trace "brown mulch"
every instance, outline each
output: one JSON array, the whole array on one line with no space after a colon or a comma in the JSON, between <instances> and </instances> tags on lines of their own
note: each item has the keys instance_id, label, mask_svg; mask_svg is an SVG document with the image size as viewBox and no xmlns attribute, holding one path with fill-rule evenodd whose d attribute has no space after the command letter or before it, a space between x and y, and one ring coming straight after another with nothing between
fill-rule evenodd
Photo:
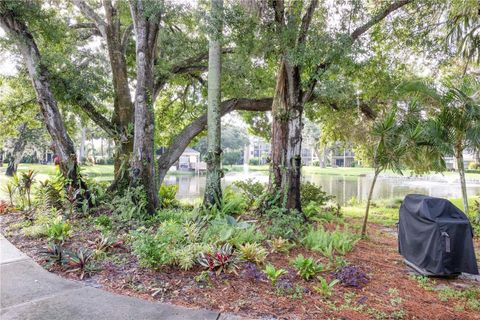
<instances>
[{"instance_id":1,"label":"brown mulch","mask_svg":"<svg viewBox=\"0 0 480 320\"><path fill-rule=\"evenodd\" d=\"M307 282L297 276L289 261L301 253L305 256L313 256L327 265L327 261L319 254L300 248L294 248L288 255L280 254L270 254L267 260L274 265L285 269L290 272L281 279L293 283L295 293L278 294L267 280L251 280L239 269L238 275L232 274L212 275L207 283L194 281L203 269L197 268L187 271L183 271L172 268L165 268L156 271L140 267L136 258L130 251L127 245L115 247L105 260L99 262L101 269L90 278L83 280L88 284L116 293L147 299L171 303L188 307L212 309L223 312L231 312L254 318L271 319L446 319L480 319L480 312L458 308L459 301L441 302L437 291L424 289L413 279L397 251L396 237L385 227L370 225L369 239L359 241L354 250L345 257L348 262L361 267L370 278L369 284L362 289L348 288L338 284L334 287L332 298L324 299L313 290L318 282L314 280ZM11 212L0 216L0 230L12 243L39 263L45 263L39 252L46 244L46 239L33 239L25 237L20 231L9 229L10 224L23 220L22 212ZM89 231L82 233L76 233L65 243L65 247L74 248L83 247L100 235L98 231ZM436 279L434 286L448 286L453 287L480 286L480 282L456 279L452 280ZM49 270L64 277L78 280L78 274L64 272L60 267ZM321 275L330 281L334 278L331 272L326 272ZM480 257L480 240L476 238L477 257Z\"/></svg>"}]
</instances>

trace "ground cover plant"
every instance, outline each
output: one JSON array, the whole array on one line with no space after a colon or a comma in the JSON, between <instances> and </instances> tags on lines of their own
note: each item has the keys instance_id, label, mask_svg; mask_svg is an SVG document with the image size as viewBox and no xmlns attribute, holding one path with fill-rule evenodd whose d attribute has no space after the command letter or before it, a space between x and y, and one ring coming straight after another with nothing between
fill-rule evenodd
<instances>
[{"instance_id":1,"label":"ground cover plant","mask_svg":"<svg viewBox=\"0 0 480 320\"><path fill-rule=\"evenodd\" d=\"M39 204L37 210L20 211L8 204L1 217L2 232L47 268L64 276L96 282L114 291L151 299L158 299L190 306L221 308L251 316L261 316L279 308L284 315L302 314L306 317L315 315L307 304L315 305L326 316L354 315L358 317L391 312L405 316L418 312L417 307L405 292L395 288L385 293L377 290L379 278L395 286L394 275L407 285L428 292L431 304L449 300L455 304L454 311L447 309L441 312L463 312L466 318L479 307L475 303L478 293L473 289L444 289L437 293L433 286L408 275L407 271L396 267L387 275L383 269L383 258L373 261L379 264L378 269L372 266L371 255L383 256L385 249L396 261L394 237L382 244L377 238L360 240L359 231L360 215L350 215L344 210L332 220L306 218L302 215L273 208L262 214L255 206L247 207L248 196L240 196L227 188L225 210L196 208L171 200L152 217L142 210L142 191L136 189L128 190L122 195L108 199L99 192L97 198L100 204L84 213L81 205L71 206L64 189L45 183L33 183L33 201ZM252 294L264 301L256 308L252 309L238 302L250 300ZM373 209L384 210L399 204L394 201ZM380 302L382 295L386 295L391 302L387 307ZM380 239L385 242L385 233L375 225ZM303 301L294 307L286 308L290 301ZM275 223L271 220L275 217L285 220ZM213 302L199 297L213 296ZM197 300L192 304L191 296L196 296Z\"/></svg>"}]
</instances>

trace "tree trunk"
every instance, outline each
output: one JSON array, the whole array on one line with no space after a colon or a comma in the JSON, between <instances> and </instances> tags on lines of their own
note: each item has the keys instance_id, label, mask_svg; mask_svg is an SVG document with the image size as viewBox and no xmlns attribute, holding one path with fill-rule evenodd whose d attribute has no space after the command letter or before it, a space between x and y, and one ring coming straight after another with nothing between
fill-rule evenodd
<instances>
[{"instance_id":1,"label":"tree trunk","mask_svg":"<svg viewBox=\"0 0 480 320\"><path fill-rule=\"evenodd\" d=\"M281 62L278 74L276 88L272 108L272 114L273 118L272 127L272 157L270 187L271 192L278 192L281 194L282 206L289 209L296 209L301 211L300 192L301 163L302 121L303 105L301 100L300 77L299 68L294 66L290 66L285 56Z\"/></svg>"},{"instance_id":2,"label":"tree trunk","mask_svg":"<svg viewBox=\"0 0 480 320\"><path fill-rule=\"evenodd\" d=\"M11 154L8 165L6 171L6 176L13 176L17 171L18 165L20 162L24 152L27 141L26 136L28 128L26 123L22 123L18 128L18 136L14 145L14 148Z\"/></svg>"},{"instance_id":3,"label":"tree trunk","mask_svg":"<svg viewBox=\"0 0 480 320\"><path fill-rule=\"evenodd\" d=\"M207 169L206 186L204 198L204 205L208 207L215 205L220 208L222 201L221 179L223 175L221 167L221 119L220 108L221 86L221 42L223 11L223 0L211 0L211 30L209 42L208 84L208 137L206 163L207 161Z\"/></svg>"},{"instance_id":4,"label":"tree trunk","mask_svg":"<svg viewBox=\"0 0 480 320\"><path fill-rule=\"evenodd\" d=\"M0 149L0 167L3 167L4 156L4 152L3 149Z\"/></svg>"},{"instance_id":5,"label":"tree trunk","mask_svg":"<svg viewBox=\"0 0 480 320\"><path fill-rule=\"evenodd\" d=\"M144 187L147 197L147 212L153 214L157 208L159 203L155 171L154 132L154 121L153 102L152 97L154 85L154 62L156 54L156 48L159 25L159 19L157 14L150 12L145 12L144 8L144 4L142 0L131 0L130 5L136 37L136 56L137 78L135 100L133 152L131 164L132 168L131 172L132 184Z\"/></svg>"},{"instance_id":6,"label":"tree trunk","mask_svg":"<svg viewBox=\"0 0 480 320\"><path fill-rule=\"evenodd\" d=\"M462 198L464 209L465 214L468 216L469 213L468 202L466 183L465 175L464 162L462 149L461 148L456 150L455 154L457 162L458 170L460 178L461 190L462 194Z\"/></svg>"},{"instance_id":7,"label":"tree trunk","mask_svg":"<svg viewBox=\"0 0 480 320\"><path fill-rule=\"evenodd\" d=\"M15 13L8 9L0 10L0 26L16 41L24 60L38 100L46 127L53 141L55 152L60 157L60 168L62 173L68 180L70 186L77 190L81 189L83 191L78 193L78 199L82 199L84 196L89 200L89 194L86 185L80 176L77 163L77 159L74 145L67 132L55 99L50 89L49 79L50 77L49 73L45 66L41 63L41 56L33 37L25 24L16 18Z\"/></svg>"},{"instance_id":8,"label":"tree trunk","mask_svg":"<svg viewBox=\"0 0 480 320\"><path fill-rule=\"evenodd\" d=\"M106 0L103 1L103 7L105 14L105 18L100 17L84 0L73 0L78 9L93 22L106 42L112 74L112 81L114 92L114 109L111 124L115 127L116 133L114 137L116 147L114 154L114 179L109 189L112 190L120 190L129 185L130 160L133 149L134 104L132 102L128 80L127 65L125 53L129 35L131 31L132 26L125 27L122 33L121 16L118 8L123 2Z\"/></svg>"},{"instance_id":9,"label":"tree trunk","mask_svg":"<svg viewBox=\"0 0 480 320\"><path fill-rule=\"evenodd\" d=\"M380 171L376 169L375 172L373 180L369 191L366 208L364 219L362 227L362 231L361 233L362 237L365 237L366 235L366 231L368 219L369 212L371 200L373 195L374 188L377 180L378 174L379 176Z\"/></svg>"}]
</instances>

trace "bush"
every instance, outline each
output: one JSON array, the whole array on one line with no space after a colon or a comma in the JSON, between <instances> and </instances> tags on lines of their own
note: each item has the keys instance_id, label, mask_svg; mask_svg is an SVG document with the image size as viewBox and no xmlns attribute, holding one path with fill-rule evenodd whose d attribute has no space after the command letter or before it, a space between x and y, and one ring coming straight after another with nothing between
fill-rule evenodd
<instances>
[{"instance_id":1,"label":"bush","mask_svg":"<svg viewBox=\"0 0 480 320\"><path fill-rule=\"evenodd\" d=\"M468 165L468 170L476 170L480 169L480 164L478 164L474 162L470 162Z\"/></svg>"},{"instance_id":2,"label":"bush","mask_svg":"<svg viewBox=\"0 0 480 320\"><path fill-rule=\"evenodd\" d=\"M51 225L52 225L61 218L59 211L54 209L50 209L52 210L41 212L37 212L35 215L34 220L32 225L22 229L23 233L28 237L34 237L32 238L41 237L45 237L49 235L48 231Z\"/></svg>"},{"instance_id":3,"label":"bush","mask_svg":"<svg viewBox=\"0 0 480 320\"><path fill-rule=\"evenodd\" d=\"M155 268L172 263L173 259L172 254L166 248L165 243L160 242L155 235L148 233L135 233L134 236L133 248L134 252L138 257L141 266Z\"/></svg>"},{"instance_id":4,"label":"bush","mask_svg":"<svg viewBox=\"0 0 480 320\"><path fill-rule=\"evenodd\" d=\"M345 286L351 286L357 288L363 288L369 282L369 278L367 276L358 266L349 265L341 268L335 273L335 277Z\"/></svg>"},{"instance_id":5,"label":"bush","mask_svg":"<svg viewBox=\"0 0 480 320\"><path fill-rule=\"evenodd\" d=\"M112 227L112 222L109 216L105 214L103 214L99 216L94 220L95 225L100 229L106 230L110 230Z\"/></svg>"},{"instance_id":6,"label":"bush","mask_svg":"<svg viewBox=\"0 0 480 320\"><path fill-rule=\"evenodd\" d=\"M52 240L57 241L63 242L64 241L69 237L71 236L71 226L69 222L65 221L60 217L57 217L53 223L48 227L47 232L48 237Z\"/></svg>"},{"instance_id":7,"label":"bush","mask_svg":"<svg viewBox=\"0 0 480 320\"><path fill-rule=\"evenodd\" d=\"M210 218L223 217L228 216L232 216L237 215L243 213L247 206L246 202L242 195L232 189L233 188L228 187L223 190L223 199L222 197L220 208L215 205L210 208L202 208L200 214Z\"/></svg>"},{"instance_id":8,"label":"bush","mask_svg":"<svg viewBox=\"0 0 480 320\"><path fill-rule=\"evenodd\" d=\"M252 179L248 179L244 181L237 181L232 184L239 189L242 193L246 200L247 204L248 207L252 207L259 199L260 195L264 194L265 190L265 185L259 182L256 182Z\"/></svg>"},{"instance_id":9,"label":"bush","mask_svg":"<svg viewBox=\"0 0 480 320\"><path fill-rule=\"evenodd\" d=\"M173 208L178 207L179 203L177 199L177 194L178 186L174 184L167 186L166 184L162 184L160 187L160 204L162 208Z\"/></svg>"},{"instance_id":10,"label":"bush","mask_svg":"<svg viewBox=\"0 0 480 320\"><path fill-rule=\"evenodd\" d=\"M304 217L301 213L295 210L290 210L279 208L272 208L266 211L266 216L269 222L265 229L269 237L273 238L277 238L282 237L289 240L295 240L302 237L307 229Z\"/></svg>"},{"instance_id":11,"label":"bush","mask_svg":"<svg viewBox=\"0 0 480 320\"><path fill-rule=\"evenodd\" d=\"M336 203L332 203L330 201L325 205L320 207L315 202L310 202L307 206L303 208L303 212L306 218L311 221L321 221L330 222L337 219L341 217L341 212L339 207Z\"/></svg>"},{"instance_id":12,"label":"bush","mask_svg":"<svg viewBox=\"0 0 480 320\"><path fill-rule=\"evenodd\" d=\"M143 220L147 217L146 207L147 201L145 192L141 186L133 188L127 188L123 193L118 195L114 197L110 205L113 211L113 215L117 216L121 221L126 222L131 222L133 219L138 221Z\"/></svg>"},{"instance_id":13,"label":"bush","mask_svg":"<svg viewBox=\"0 0 480 320\"><path fill-rule=\"evenodd\" d=\"M334 196L329 195L328 196L326 192L322 191L322 188L310 182L305 182L301 184L300 192L301 196L301 203L306 205L312 202L316 203L319 206L325 205L328 201L334 198Z\"/></svg>"},{"instance_id":14,"label":"bush","mask_svg":"<svg viewBox=\"0 0 480 320\"><path fill-rule=\"evenodd\" d=\"M251 158L249 161L249 165L258 165L260 164L260 160L257 158Z\"/></svg>"},{"instance_id":15,"label":"bush","mask_svg":"<svg viewBox=\"0 0 480 320\"><path fill-rule=\"evenodd\" d=\"M230 165L241 164L242 160L242 152L240 151L228 151L223 154L223 164L226 165Z\"/></svg>"},{"instance_id":16,"label":"bush","mask_svg":"<svg viewBox=\"0 0 480 320\"><path fill-rule=\"evenodd\" d=\"M194 222L181 223L171 220L162 222L160 226L156 232L148 231L139 231L133 232L133 247L134 253L138 256L140 264L146 267L157 268L169 265L174 266L178 266L185 270L190 269L195 264L196 260L200 253L211 252L212 248L210 244L201 242L201 227Z\"/></svg>"}]
</instances>

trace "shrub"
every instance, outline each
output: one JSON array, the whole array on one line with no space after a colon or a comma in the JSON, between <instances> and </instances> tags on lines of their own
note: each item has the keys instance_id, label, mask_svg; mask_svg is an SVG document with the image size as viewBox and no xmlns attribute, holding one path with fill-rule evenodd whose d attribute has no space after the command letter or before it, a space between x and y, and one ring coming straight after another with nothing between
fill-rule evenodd
<instances>
[{"instance_id":1,"label":"shrub","mask_svg":"<svg viewBox=\"0 0 480 320\"><path fill-rule=\"evenodd\" d=\"M200 242L201 238L201 226L194 222L187 222L182 224L171 220L162 222L156 233L137 231L133 233L133 247L134 253L138 256L140 264L147 267L156 268L168 265L181 267L182 269L187 270L194 266L196 260L200 253L212 252L212 245Z\"/></svg>"},{"instance_id":2,"label":"shrub","mask_svg":"<svg viewBox=\"0 0 480 320\"><path fill-rule=\"evenodd\" d=\"M239 189L242 193L246 200L248 208L249 207L251 207L255 205L255 204L258 200L260 195L264 194L265 190L265 185L259 182L256 182L252 179L248 179L244 181L237 181L232 184Z\"/></svg>"},{"instance_id":3,"label":"shrub","mask_svg":"<svg viewBox=\"0 0 480 320\"><path fill-rule=\"evenodd\" d=\"M178 189L178 185L168 185L162 184L160 188L159 195L161 206L163 208L168 208L177 207L179 206L179 202L176 198L176 194Z\"/></svg>"},{"instance_id":4,"label":"shrub","mask_svg":"<svg viewBox=\"0 0 480 320\"><path fill-rule=\"evenodd\" d=\"M145 192L141 186L133 188L127 188L123 193L118 195L114 197L111 203L111 207L115 216L119 217L120 220L124 222L131 222L131 220L142 220L147 217L146 208L147 201Z\"/></svg>"},{"instance_id":5,"label":"shrub","mask_svg":"<svg viewBox=\"0 0 480 320\"><path fill-rule=\"evenodd\" d=\"M352 250L359 238L356 234L349 233L347 225L343 231L338 228L332 232L326 231L322 226L315 230L316 229L311 228L307 234L302 240L302 242L306 248L322 253L325 257L332 258L334 251L342 255Z\"/></svg>"},{"instance_id":6,"label":"shrub","mask_svg":"<svg viewBox=\"0 0 480 320\"><path fill-rule=\"evenodd\" d=\"M243 221L238 221L234 218L228 215L227 217L214 219L208 224L202 236L203 242L221 245L227 242L236 247L246 243L252 243L264 240L264 236L255 226Z\"/></svg>"},{"instance_id":7,"label":"shrub","mask_svg":"<svg viewBox=\"0 0 480 320\"><path fill-rule=\"evenodd\" d=\"M224 188L222 200L219 208L216 204L209 208L204 207L199 211L200 215L204 216L210 219L221 218L227 216L234 216L242 213L246 208L246 204L245 200L242 195L237 192L234 192L231 187Z\"/></svg>"},{"instance_id":8,"label":"shrub","mask_svg":"<svg viewBox=\"0 0 480 320\"><path fill-rule=\"evenodd\" d=\"M335 277L345 286L351 286L357 288L362 288L369 283L369 279L365 273L358 267L353 265L349 265L341 268L335 273Z\"/></svg>"},{"instance_id":9,"label":"shrub","mask_svg":"<svg viewBox=\"0 0 480 320\"><path fill-rule=\"evenodd\" d=\"M321 264L316 262L312 257L306 258L301 254L300 254L292 261L292 265L294 266L297 271L297 274L303 278L303 279L308 280L314 276L318 273L324 270L324 266Z\"/></svg>"},{"instance_id":10,"label":"shrub","mask_svg":"<svg viewBox=\"0 0 480 320\"><path fill-rule=\"evenodd\" d=\"M36 212L33 223L31 226L26 227L22 230L24 234L28 237L34 237L32 238L41 237L45 237L49 235L48 231L51 225L58 221L62 219L57 210L53 209L43 212Z\"/></svg>"},{"instance_id":11,"label":"shrub","mask_svg":"<svg viewBox=\"0 0 480 320\"><path fill-rule=\"evenodd\" d=\"M109 216L105 214L103 214L95 218L94 223L99 229L108 230L110 230L112 227L112 222Z\"/></svg>"},{"instance_id":12,"label":"shrub","mask_svg":"<svg viewBox=\"0 0 480 320\"><path fill-rule=\"evenodd\" d=\"M262 242L265 238L264 234L253 225L244 229L236 228L228 242L234 246L238 248L240 246L244 244L250 243L250 244L254 243L258 243Z\"/></svg>"},{"instance_id":13,"label":"shrub","mask_svg":"<svg viewBox=\"0 0 480 320\"><path fill-rule=\"evenodd\" d=\"M238 259L233 250L233 246L226 244L219 249L212 253L201 253L198 260L199 264L207 268L211 271L216 271L217 276L218 275L223 272L231 272L236 273L236 269L238 268L237 263Z\"/></svg>"},{"instance_id":14,"label":"shrub","mask_svg":"<svg viewBox=\"0 0 480 320\"><path fill-rule=\"evenodd\" d=\"M319 206L314 202L310 202L307 206L303 208L303 212L306 218L311 221L319 221L330 222L335 220L341 217L340 207L335 203L329 201L325 205Z\"/></svg>"},{"instance_id":15,"label":"shrub","mask_svg":"<svg viewBox=\"0 0 480 320\"><path fill-rule=\"evenodd\" d=\"M326 194L328 193L322 191L322 188L310 182L305 182L301 184L300 192L301 196L301 203L306 205L313 202L320 206L324 205L329 200L333 199L334 197Z\"/></svg>"},{"instance_id":16,"label":"shrub","mask_svg":"<svg viewBox=\"0 0 480 320\"><path fill-rule=\"evenodd\" d=\"M71 236L71 226L69 222L67 221L63 221L62 217L57 217L53 223L48 227L47 232L48 237L52 240L57 241L64 242L67 238Z\"/></svg>"},{"instance_id":17,"label":"shrub","mask_svg":"<svg viewBox=\"0 0 480 320\"><path fill-rule=\"evenodd\" d=\"M173 259L173 263L179 267L184 270L189 270L194 266L197 261L197 257L203 253L211 253L213 249L211 245L207 244L199 243L192 243L185 246L174 249L172 253Z\"/></svg>"},{"instance_id":18,"label":"shrub","mask_svg":"<svg viewBox=\"0 0 480 320\"><path fill-rule=\"evenodd\" d=\"M252 158L250 159L249 160L249 165L258 165L260 164L260 160L257 158Z\"/></svg>"},{"instance_id":19,"label":"shrub","mask_svg":"<svg viewBox=\"0 0 480 320\"><path fill-rule=\"evenodd\" d=\"M136 233L134 236L135 239L132 244L134 253L138 256L139 260L141 266L147 267L156 268L160 266L171 264L173 260L173 257L170 251L166 249L165 244L160 242L156 239L155 235L148 233Z\"/></svg>"},{"instance_id":20,"label":"shrub","mask_svg":"<svg viewBox=\"0 0 480 320\"><path fill-rule=\"evenodd\" d=\"M468 165L468 170L475 170L480 169L480 164L478 164L474 162L470 162Z\"/></svg>"},{"instance_id":21,"label":"shrub","mask_svg":"<svg viewBox=\"0 0 480 320\"><path fill-rule=\"evenodd\" d=\"M263 264L265 261L268 254L266 250L261 246L257 243L247 243L243 245L240 245L238 249L240 253L240 258L243 260L255 263L256 264Z\"/></svg>"},{"instance_id":22,"label":"shrub","mask_svg":"<svg viewBox=\"0 0 480 320\"><path fill-rule=\"evenodd\" d=\"M271 237L274 238L282 237L289 240L295 240L302 237L307 229L304 218L302 214L295 210L290 210L279 208L272 208L266 211L266 216L268 219L269 223L265 229L267 234Z\"/></svg>"},{"instance_id":23,"label":"shrub","mask_svg":"<svg viewBox=\"0 0 480 320\"><path fill-rule=\"evenodd\" d=\"M283 269L276 269L272 264L268 264L263 271L267 277L271 282L272 286L275 286L279 278L283 275L287 273L287 271Z\"/></svg>"}]
</instances>

